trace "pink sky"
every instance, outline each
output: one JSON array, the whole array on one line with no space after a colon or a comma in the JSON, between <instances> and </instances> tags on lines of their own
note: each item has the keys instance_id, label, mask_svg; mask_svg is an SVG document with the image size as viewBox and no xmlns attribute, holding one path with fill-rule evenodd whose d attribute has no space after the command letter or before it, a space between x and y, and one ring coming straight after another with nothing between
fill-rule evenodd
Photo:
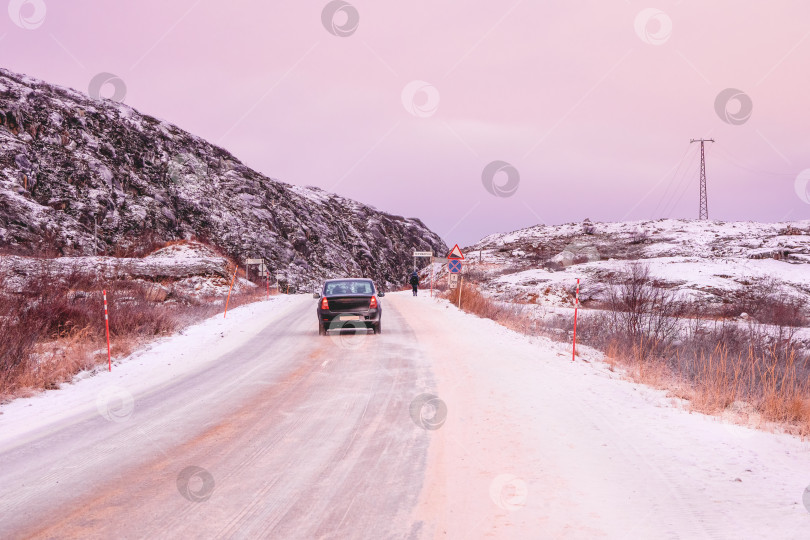
<instances>
[{"instance_id":1,"label":"pink sky","mask_svg":"<svg viewBox=\"0 0 810 540\"><path fill-rule=\"evenodd\" d=\"M713 137L718 143L707 147L710 218L772 221L810 218L810 206L797 195L796 177L810 166L810 5L805 0L762 2L753 6L737 1L661 1L654 5L661 12L637 33L634 20L650 4L630 0L485 2L480 0L390 2L351 0L360 18L358 29L347 38L330 35L320 20L326 1L196 1L13 0L32 29L19 28L10 16L0 16L2 67L84 91L97 72L113 72L127 83L125 103L221 145L251 167L288 183L318 186L400 215L419 217L449 243L470 244L484 235L542 223L677 217L696 218L698 211L697 145L689 145L690 138ZM496 159L510 163L520 173L520 184L513 196L496 197L483 188L483 167ZM726 88L740 88L753 102L751 118L737 126L726 122L715 111L715 97ZM440 96L438 107L417 118L405 108L401 92L414 79L429 82ZM45 19L37 22L34 1L46 5ZM416 94L416 107L424 106L425 94Z\"/></svg>"}]
</instances>

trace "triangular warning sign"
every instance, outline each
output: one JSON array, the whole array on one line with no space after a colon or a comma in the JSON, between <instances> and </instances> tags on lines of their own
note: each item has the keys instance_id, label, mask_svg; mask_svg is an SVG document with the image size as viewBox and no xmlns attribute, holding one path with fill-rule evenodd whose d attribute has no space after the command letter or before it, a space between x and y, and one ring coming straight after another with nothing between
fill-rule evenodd
<instances>
[{"instance_id":1,"label":"triangular warning sign","mask_svg":"<svg viewBox=\"0 0 810 540\"><path fill-rule=\"evenodd\" d=\"M449 259L464 259L464 257L458 245L459 244L456 244L446 257Z\"/></svg>"}]
</instances>

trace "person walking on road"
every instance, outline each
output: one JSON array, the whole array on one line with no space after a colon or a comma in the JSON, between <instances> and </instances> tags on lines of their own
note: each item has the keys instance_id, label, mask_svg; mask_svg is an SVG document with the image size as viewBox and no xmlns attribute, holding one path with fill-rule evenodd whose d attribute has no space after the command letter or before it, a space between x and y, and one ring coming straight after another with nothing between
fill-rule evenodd
<instances>
[{"instance_id":1,"label":"person walking on road","mask_svg":"<svg viewBox=\"0 0 810 540\"><path fill-rule=\"evenodd\" d=\"M413 296L417 296L418 291L419 277L416 270L414 270L412 274L410 276L409 282L412 287L413 292Z\"/></svg>"}]
</instances>

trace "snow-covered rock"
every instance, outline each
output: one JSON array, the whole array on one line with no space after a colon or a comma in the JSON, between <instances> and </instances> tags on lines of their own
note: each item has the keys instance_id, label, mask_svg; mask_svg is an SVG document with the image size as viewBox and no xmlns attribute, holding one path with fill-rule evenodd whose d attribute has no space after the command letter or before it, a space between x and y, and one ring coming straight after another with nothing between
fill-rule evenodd
<instances>
[{"instance_id":1,"label":"snow-covered rock","mask_svg":"<svg viewBox=\"0 0 810 540\"><path fill-rule=\"evenodd\" d=\"M563 266L570 266L574 263L575 255L572 251L565 250L551 258L551 262L559 263Z\"/></svg>"},{"instance_id":2,"label":"snow-covered rock","mask_svg":"<svg viewBox=\"0 0 810 540\"><path fill-rule=\"evenodd\" d=\"M540 225L507 233L494 234L465 249L467 269L483 277L483 288L502 298L527 298L554 306L570 306L578 277L581 283L580 299L586 301L599 298L609 280L624 270L629 260L639 260L648 265L651 277L660 285L696 299L713 303L728 301L732 295L750 286L774 283L788 295L810 300L810 221L771 223L673 220L608 223L587 223L587 231L578 223L550 226Z\"/></svg>"},{"instance_id":3,"label":"snow-covered rock","mask_svg":"<svg viewBox=\"0 0 810 540\"><path fill-rule=\"evenodd\" d=\"M369 206L311 187L293 186L267 177L246 167L227 151L167 123L113 101L92 99L76 90L55 86L0 69L0 248L18 255L74 256L135 251L143 245L195 237L217 246L234 259L266 258L275 273L300 286L327 277L340 275L367 276L382 282L400 282L408 270L413 249L446 252L447 246L418 219L389 215Z\"/></svg>"}]
</instances>

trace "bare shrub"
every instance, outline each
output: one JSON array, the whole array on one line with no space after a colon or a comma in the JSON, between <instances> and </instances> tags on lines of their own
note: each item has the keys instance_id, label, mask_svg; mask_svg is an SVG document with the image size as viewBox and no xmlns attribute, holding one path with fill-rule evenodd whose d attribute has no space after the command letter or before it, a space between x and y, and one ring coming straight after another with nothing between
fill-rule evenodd
<instances>
[{"instance_id":1,"label":"bare shrub","mask_svg":"<svg viewBox=\"0 0 810 540\"><path fill-rule=\"evenodd\" d=\"M468 265L464 272L465 280L478 283L482 282L489 278L489 273L484 268L480 268L469 266Z\"/></svg>"},{"instance_id":2,"label":"bare shrub","mask_svg":"<svg viewBox=\"0 0 810 540\"><path fill-rule=\"evenodd\" d=\"M534 330L534 325L531 319L525 312L525 306L516 303L500 302L489 297L482 293L476 285L471 283L464 283L462 287L448 290L443 296L455 305L459 305L459 295L461 299L460 307L463 311L494 320L502 325L519 332L527 334Z\"/></svg>"},{"instance_id":3,"label":"bare shrub","mask_svg":"<svg viewBox=\"0 0 810 540\"><path fill-rule=\"evenodd\" d=\"M797 297L792 297L779 288L772 288L770 294L766 296L764 302L757 311L756 319L760 322L783 327L792 327L792 328L808 326L810 319L808 319L808 306L804 299Z\"/></svg>"},{"instance_id":4,"label":"bare shrub","mask_svg":"<svg viewBox=\"0 0 810 540\"><path fill-rule=\"evenodd\" d=\"M696 410L708 413L720 413L733 406L748 407L754 415L768 421L780 422L803 435L810 435L810 357L796 350L792 337L795 328L775 327L758 323L743 324L722 320L706 320L695 317L682 318L679 333L669 341L669 346L665 347L642 332L631 334L632 325L625 326L625 331L604 331L616 327L615 312L586 313L578 327L578 340L606 351L610 366L620 363L628 368L630 376L637 381L678 392L679 396L688 398ZM627 316L625 311L618 316Z\"/></svg>"},{"instance_id":5,"label":"bare shrub","mask_svg":"<svg viewBox=\"0 0 810 540\"><path fill-rule=\"evenodd\" d=\"M644 230L638 229L631 233L629 240L630 245L636 245L648 243L650 242L650 238L648 233Z\"/></svg>"},{"instance_id":6,"label":"bare shrub","mask_svg":"<svg viewBox=\"0 0 810 540\"><path fill-rule=\"evenodd\" d=\"M766 345L759 332L727 322L694 325L698 331L691 332L674 346L664 351L654 343L641 337L635 342L629 342L621 335L607 335L601 331L610 318L609 313L597 313L584 316L578 328L578 340L606 351L607 360L612 370L617 363L626 367L630 376L635 380L674 392L680 397L688 398L693 408L704 413L715 414L737 407L749 410L752 417L779 423L802 436L810 435L810 358L785 343L773 342L770 346Z\"/></svg>"},{"instance_id":7,"label":"bare shrub","mask_svg":"<svg viewBox=\"0 0 810 540\"><path fill-rule=\"evenodd\" d=\"M476 285L469 283L465 283L460 287L453 289L449 289L445 296L453 305L459 305L459 298L461 301L461 310L473 313L482 317L494 319L501 312L501 308L493 300L481 293Z\"/></svg>"},{"instance_id":8,"label":"bare shrub","mask_svg":"<svg viewBox=\"0 0 810 540\"><path fill-rule=\"evenodd\" d=\"M69 379L79 371L106 360L106 350L103 357L93 358L92 350L107 345L102 290L107 290L113 351L118 356L127 354L145 340L172 333L183 327L221 312L224 306L223 299L167 304L150 300L151 284L137 281L121 281L104 284L77 279L57 280L45 277L29 284L24 294L0 294L0 399L12 395L23 387L52 388ZM247 293L235 294L230 299L230 309L264 298L264 291L256 290Z\"/></svg>"},{"instance_id":9,"label":"bare shrub","mask_svg":"<svg viewBox=\"0 0 810 540\"><path fill-rule=\"evenodd\" d=\"M724 317L737 317L745 313L753 317L759 322L781 326L798 327L807 326L810 322L807 314L808 308L806 301L799 297L795 297L786 293L781 283L773 279L767 279L746 285L729 293L730 300L720 312Z\"/></svg>"},{"instance_id":10,"label":"bare shrub","mask_svg":"<svg viewBox=\"0 0 810 540\"><path fill-rule=\"evenodd\" d=\"M37 319L24 310L25 301L20 298L5 296L0 296L0 392L13 381L30 368L32 351L35 344L45 332L46 326L43 321Z\"/></svg>"},{"instance_id":11,"label":"bare shrub","mask_svg":"<svg viewBox=\"0 0 810 540\"><path fill-rule=\"evenodd\" d=\"M671 291L656 286L650 276L649 267L637 262L628 264L626 272L612 278L607 288L608 317L603 320L605 332L614 340L618 340L631 347L639 343L653 344L657 352L667 348L678 331L678 318L683 312L683 306Z\"/></svg>"},{"instance_id":12,"label":"bare shrub","mask_svg":"<svg viewBox=\"0 0 810 540\"><path fill-rule=\"evenodd\" d=\"M761 319L744 321L722 319L722 313L696 301L682 303L671 290L659 287L651 277L647 267L639 263L631 263L624 272L609 278L604 297L608 299L597 309L581 309L577 331L577 341L605 351L610 370L620 363L634 380L668 390L676 396L688 399L695 410L713 414L737 409L749 411L748 418L776 422L803 436L810 435L810 356L798 349L795 340L796 326L804 315L795 299L780 294L777 286L756 287L738 299ZM502 303L481 293L477 286L465 281L463 288L448 291L444 296L455 305L461 296L461 309L491 319L524 334L543 334L557 340L570 342L573 325L572 317L552 316L537 326L530 306L519 303L519 296Z\"/></svg>"},{"instance_id":13,"label":"bare shrub","mask_svg":"<svg viewBox=\"0 0 810 540\"><path fill-rule=\"evenodd\" d=\"M675 388L691 401L695 409L709 413L724 411L733 404L748 407L763 419L788 425L804 436L810 434L810 359L807 354L798 352L794 338L797 325L802 322L805 313L795 299L781 294L776 286L755 286L736 298L735 309L745 309L756 314L759 320L752 319L745 323L720 319L706 319L707 309L699 304L678 302L670 292L656 287L646 267L634 263L626 274L610 283L605 311L583 314L578 327L578 340L608 352L610 365L620 362L627 367L631 376L640 382L671 389Z\"/></svg>"}]
</instances>

